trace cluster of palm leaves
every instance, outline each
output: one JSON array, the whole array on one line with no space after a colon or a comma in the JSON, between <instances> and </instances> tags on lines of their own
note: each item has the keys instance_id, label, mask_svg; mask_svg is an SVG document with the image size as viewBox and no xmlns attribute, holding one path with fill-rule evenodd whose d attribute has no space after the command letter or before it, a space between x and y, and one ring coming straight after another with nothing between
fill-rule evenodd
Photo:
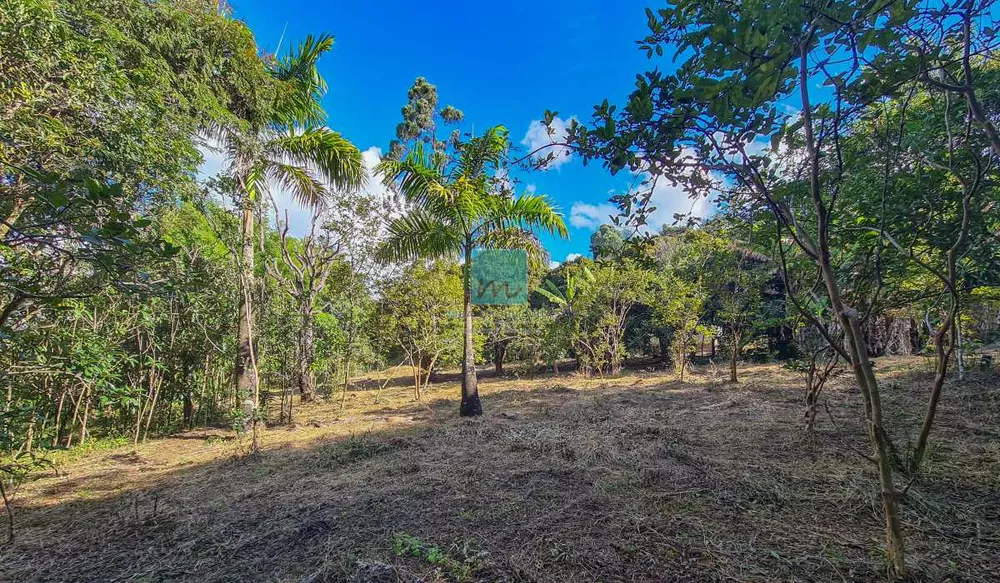
<instances>
[{"instance_id":1,"label":"cluster of palm leaves","mask_svg":"<svg viewBox=\"0 0 1000 583\"><path fill-rule=\"evenodd\" d=\"M582 293L584 286L595 281L595 277L588 267L584 265L580 267L580 276L575 275L574 270L567 270L565 277L565 289L561 289L557 284L550 279L546 280L543 286L537 289L536 291L561 309L561 315L566 318L571 319L574 314L575 301Z\"/></svg>"},{"instance_id":2,"label":"cluster of palm leaves","mask_svg":"<svg viewBox=\"0 0 1000 583\"><path fill-rule=\"evenodd\" d=\"M419 142L403 159L384 159L375 170L386 184L395 187L409 205L408 213L389 222L387 239L379 250L379 257L386 261L406 261L421 258L457 257L464 260L464 289L465 347L463 352L462 415L479 415L481 411L474 360L470 282L473 251L485 248L518 248L533 251L538 248L535 231L540 230L566 237L567 230L560 213L543 195L527 193L515 197L497 185L497 175L509 147L508 131L501 125L458 145L455 157L442 156L436 151L427 151Z\"/></svg>"},{"instance_id":3,"label":"cluster of palm leaves","mask_svg":"<svg viewBox=\"0 0 1000 583\"><path fill-rule=\"evenodd\" d=\"M256 411L259 392L254 351L251 283L253 279L254 251L254 217L259 205L269 198L273 188L279 188L299 203L312 207L322 205L334 189L354 189L364 185L366 174L360 151L338 133L323 125L326 115L320 103L328 87L317 69L318 59L333 46L333 37L309 37L283 57L272 59L269 70L274 81L274 99L269 119L255 128L222 128L216 132L229 161L228 173L238 190L234 194L242 214L243 236L240 271L242 293L237 342L236 386Z\"/></svg>"},{"instance_id":4,"label":"cluster of palm leaves","mask_svg":"<svg viewBox=\"0 0 1000 583\"><path fill-rule=\"evenodd\" d=\"M240 186L245 205L252 205L271 192L271 188L278 187L302 205L317 206L330 194L330 188L356 188L364 183L366 175L360 151L337 132L323 125L326 115L320 103L328 87L316 68L319 58L332 47L333 37L325 35L315 38L311 35L283 57L272 60L270 71L275 81L275 94L270 119L260 127L245 129L229 128L222 131L222 143L230 163L230 172Z\"/></svg>"}]
</instances>

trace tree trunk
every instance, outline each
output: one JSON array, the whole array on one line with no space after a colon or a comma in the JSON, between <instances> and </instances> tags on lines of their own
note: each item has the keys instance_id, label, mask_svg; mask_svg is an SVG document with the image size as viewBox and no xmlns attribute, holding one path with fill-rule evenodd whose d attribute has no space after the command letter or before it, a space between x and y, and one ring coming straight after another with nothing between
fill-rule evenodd
<instances>
[{"instance_id":1,"label":"tree trunk","mask_svg":"<svg viewBox=\"0 0 1000 583\"><path fill-rule=\"evenodd\" d=\"M837 364L839 357L837 352L831 348L825 361L821 364L819 359L824 350L813 351L810 357L807 374L805 424L806 432L812 432L815 427L815 421L818 411L819 395Z\"/></svg>"},{"instance_id":2,"label":"tree trunk","mask_svg":"<svg viewBox=\"0 0 1000 583\"><path fill-rule=\"evenodd\" d=\"M926 449L939 401L947 374L950 359L955 349L955 341L957 337L954 320L956 313L954 303L940 329L934 334L934 341L936 353L936 360L935 375L932 385L931 393L919 436L913 452L913 456L910 465L911 471L917 471L921 465ZM945 339L947 335L950 341L945 349Z\"/></svg>"},{"instance_id":3,"label":"tree trunk","mask_svg":"<svg viewBox=\"0 0 1000 583\"><path fill-rule=\"evenodd\" d=\"M69 432L64 446L68 448L72 446L73 435L79 413L79 409L86 392L86 386L84 385L79 398L75 400L72 417L69 426ZM70 394L71 399L74 397Z\"/></svg>"},{"instance_id":4,"label":"tree trunk","mask_svg":"<svg viewBox=\"0 0 1000 583\"><path fill-rule=\"evenodd\" d=\"M239 281L241 290L236 343L236 355L234 373L237 403L245 403L249 400L252 404L251 415L255 415L257 405L258 381L253 365L252 327L252 294L251 283L254 278L254 215L252 207L248 206L242 210L242 242Z\"/></svg>"},{"instance_id":5,"label":"tree trunk","mask_svg":"<svg viewBox=\"0 0 1000 583\"><path fill-rule=\"evenodd\" d=\"M802 112L804 140L809 166L809 191L815 210L818 229L816 258L833 312L839 317L844 333L848 353L855 376L866 405L869 433L876 455L887 540L886 557L895 575L902 578L907 574L900 518L899 494L895 487L889 453L889 439L884 427L879 387L866 349L857 311L845 306L830 258L829 210L822 198L820 182L820 156L814 135L811 103L809 99L808 56L812 39L800 44L799 90L802 100Z\"/></svg>"},{"instance_id":6,"label":"tree trunk","mask_svg":"<svg viewBox=\"0 0 1000 583\"><path fill-rule=\"evenodd\" d=\"M189 390L185 392L183 399L183 421L184 427L189 429L193 427L194 411L194 405L191 391Z\"/></svg>"},{"instance_id":7,"label":"tree trunk","mask_svg":"<svg viewBox=\"0 0 1000 583\"><path fill-rule=\"evenodd\" d=\"M935 341L938 363L930 399L911 464L914 471L918 469L924 455L945 379L950 358L954 352L958 349L960 379L964 377L964 364L962 360L960 328L960 318L961 314L957 264L969 228L971 200L979 184L978 178L971 187L963 181L963 216L957 239L949 249L947 255L947 276L944 281L950 295L950 304L948 313L940 329L935 335ZM943 345L947 334L949 344L946 351ZM966 20L966 34L968 34L968 24Z\"/></svg>"},{"instance_id":8,"label":"tree trunk","mask_svg":"<svg viewBox=\"0 0 1000 583\"><path fill-rule=\"evenodd\" d=\"M54 423L55 431L54 445L58 445L62 441L63 427L64 421L62 418L62 413L67 392L67 389L63 389L60 394L58 401L57 409Z\"/></svg>"},{"instance_id":9,"label":"tree trunk","mask_svg":"<svg viewBox=\"0 0 1000 583\"><path fill-rule=\"evenodd\" d=\"M906 568L899 507L899 494L894 484L888 436L884 427L879 388L874 376L872 366L865 350L856 311L847 311L840 302L839 297L835 305L840 307L843 326L851 332L845 335L852 360L852 367L868 407L869 435L875 449L885 520L887 543L886 557L899 577L906 577Z\"/></svg>"},{"instance_id":10,"label":"tree trunk","mask_svg":"<svg viewBox=\"0 0 1000 583\"><path fill-rule=\"evenodd\" d=\"M185 356L182 375L184 391L182 410L183 427L186 429L190 428L193 421L194 413L194 409L192 385L192 364ZM172 412L172 402L168 410ZM168 420L167 427L169 428L170 424Z\"/></svg>"},{"instance_id":11,"label":"tree trunk","mask_svg":"<svg viewBox=\"0 0 1000 583\"><path fill-rule=\"evenodd\" d=\"M506 349L506 342L498 342L494 344L493 357L495 369L495 376L499 377L503 375L503 367Z\"/></svg>"},{"instance_id":12,"label":"tree trunk","mask_svg":"<svg viewBox=\"0 0 1000 583\"><path fill-rule=\"evenodd\" d=\"M738 363L740 356L740 350L741 338L739 334L734 333L731 338L731 347L730 351L731 355L730 362L730 382L734 383L738 383Z\"/></svg>"},{"instance_id":13,"label":"tree trunk","mask_svg":"<svg viewBox=\"0 0 1000 583\"><path fill-rule=\"evenodd\" d=\"M970 115L986 134L995 155L1000 156L1000 134L988 115L984 110L975 93L971 78L967 76L965 80L967 86L964 92L969 106ZM968 42L968 37L971 24L966 16L965 23L965 28L966 42ZM968 67L968 55L966 55L964 65Z\"/></svg>"},{"instance_id":14,"label":"tree trunk","mask_svg":"<svg viewBox=\"0 0 1000 583\"><path fill-rule=\"evenodd\" d=\"M32 452L34 433L35 419L32 415L32 420L28 423L27 428L25 445L24 446L26 453L30 455ZM44 421L42 427L42 432L44 432Z\"/></svg>"},{"instance_id":15,"label":"tree trunk","mask_svg":"<svg viewBox=\"0 0 1000 583\"><path fill-rule=\"evenodd\" d=\"M315 397L315 377L312 368L314 336L313 317L310 300L305 300L302 308L299 349L298 378L298 385L301 401L304 403L313 401ZM345 380L345 392L346 390L346 378Z\"/></svg>"},{"instance_id":16,"label":"tree trunk","mask_svg":"<svg viewBox=\"0 0 1000 583\"><path fill-rule=\"evenodd\" d=\"M87 431L90 405L91 391L85 389L83 397L84 401L84 410L81 425L79 445L81 445L87 440Z\"/></svg>"},{"instance_id":17,"label":"tree trunk","mask_svg":"<svg viewBox=\"0 0 1000 583\"><path fill-rule=\"evenodd\" d=\"M687 341L679 342L675 348L674 361L674 366L680 382L684 382L684 375L687 364Z\"/></svg>"},{"instance_id":18,"label":"tree trunk","mask_svg":"<svg viewBox=\"0 0 1000 583\"><path fill-rule=\"evenodd\" d=\"M659 346L660 358L661 363L667 368L671 366L670 343L668 338L665 334L657 337Z\"/></svg>"},{"instance_id":19,"label":"tree trunk","mask_svg":"<svg viewBox=\"0 0 1000 583\"><path fill-rule=\"evenodd\" d=\"M162 384L162 376L155 372L155 368L151 372L151 381L152 398L151 403L143 432L142 441L144 442L148 439L148 434L151 422L155 414L155 408L157 403L159 391Z\"/></svg>"},{"instance_id":20,"label":"tree trunk","mask_svg":"<svg viewBox=\"0 0 1000 583\"><path fill-rule=\"evenodd\" d=\"M482 408L478 390L478 384L475 367L475 363L471 293L472 261L471 241L467 239L465 247L464 282L463 288L464 320L464 341L462 365L463 372L462 383L462 396L460 410L460 416L477 416L482 414Z\"/></svg>"},{"instance_id":21,"label":"tree trunk","mask_svg":"<svg viewBox=\"0 0 1000 583\"><path fill-rule=\"evenodd\" d=\"M963 341L961 325L961 316L958 314L955 321L956 341L956 363L959 381L964 381L966 372L965 365L965 355L963 345Z\"/></svg>"},{"instance_id":22,"label":"tree trunk","mask_svg":"<svg viewBox=\"0 0 1000 583\"><path fill-rule=\"evenodd\" d=\"M414 399L418 401L421 400L421 393L420 368L415 364L415 360L411 358L411 373L413 377L414 383Z\"/></svg>"}]
</instances>

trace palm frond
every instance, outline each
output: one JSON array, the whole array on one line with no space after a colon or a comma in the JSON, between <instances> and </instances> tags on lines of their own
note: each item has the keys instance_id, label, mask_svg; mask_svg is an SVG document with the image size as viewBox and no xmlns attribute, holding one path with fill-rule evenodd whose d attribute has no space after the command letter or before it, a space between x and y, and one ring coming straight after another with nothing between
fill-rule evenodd
<instances>
[{"instance_id":1,"label":"palm frond","mask_svg":"<svg viewBox=\"0 0 1000 583\"><path fill-rule=\"evenodd\" d=\"M325 33L315 37L310 34L297 46L290 49L284 57L276 59L273 69L273 76L280 81L316 82L315 74L318 61L321 56L332 48L334 40L333 36ZM319 82L326 86L320 78Z\"/></svg>"},{"instance_id":2,"label":"palm frond","mask_svg":"<svg viewBox=\"0 0 1000 583\"><path fill-rule=\"evenodd\" d=\"M531 252L537 251L540 247L540 243L537 237L532 231L516 227L505 228L493 230L478 239L478 246L488 249L519 249Z\"/></svg>"},{"instance_id":3,"label":"palm frond","mask_svg":"<svg viewBox=\"0 0 1000 583\"><path fill-rule=\"evenodd\" d=\"M396 188L408 203L420 206L426 206L431 203L450 198L450 192L446 185L446 181L440 170L426 154L421 144L417 144L405 157L399 160L385 158L375 167L375 175L380 177L386 186Z\"/></svg>"},{"instance_id":4,"label":"palm frond","mask_svg":"<svg viewBox=\"0 0 1000 583\"><path fill-rule=\"evenodd\" d=\"M508 142L509 131L502 125L489 128L484 134L473 138L461 145L460 156L455 168L456 175L467 178L482 177L488 167L497 167L508 147Z\"/></svg>"},{"instance_id":5,"label":"palm frond","mask_svg":"<svg viewBox=\"0 0 1000 583\"><path fill-rule=\"evenodd\" d=\"M551 280L546 280L546 283L555 289L555 293L544 288L540 287L535 290L553 303L561 307L565 307L567 303L566 299Z\"/></svg>"},{"instance_id":6,"label":"palm frond","mask_svg":"<svg viewBox=\"0 0 1000 583\"><path fill-rule=\"evenodd\" d=\"M336 132L326 127L317 127L298 131L292 130L279 133L265 144L265 152L276 162L297 165L315 172L338 188L352 189L362 187L366 181L366 173L361 153L355 146Z\"/></svg>"},{"instance_id":7,"label":"palm frond","mask_svg":"<svg viewBox=\"0 0 1000 583\"><path fill-rule=\"evenodd\" d=\"M532 194L524 194L514 199L494 195L490 199L490 206L481 229L484 232L495 229L516 228L533 230L540 229L563 238L568 237L568 231L562 216L557 207L552 206L544 195Z\"/></svg>"},{"instance_id":8,"label":"palm frond","mask_svg":"<svg viewBox=\"0 0 1000 583\"><path fill-rule=\"evenodd\" d=\"M326 116L321 106L321 100L327 89L327 85L318 70L317 65L320 56L332 47L333 37L325 34L318 37L310 35L296 47L291 49L285 57L275 60L271 73L278 82L274 111L275 121L280 125L305 125L322 123Z\"/></svg>"},{"instance_id":9,"label":"palm frond","mask_svg":"<svg viewBox=\"0 0 1000 583\"><path fill-rule=\"evenodd\" d=\"M388 236L378 249L375 256L382 262L406 261L421 258L434 258L446 256L458 252L463 242L462 233L452 225L441 221L440 217L436 216L424 209L418 207L410 210L407 214L391 221L388 226Z\"/></svg>"},{"instance_id":10,"label":"palm frond","mask_svg":"<svg viewBox=\"0 0 1000 583\"><path fill-rule=\"evenodd\" d=\"M264 168L259 164L254 164L243 172L241 178L242 186L245 191L245 200L241 201L241 205L252 205L262 199L262 196L270 193L267 182L267 177Z\"/></svg>"},{"instance_id":11,"label":"palm frond","mask_svg":"<svg viewBox=\"0 0 1000 583\"><path fill-rule=\"evenodd\" d=\"M278 185L296 201L303 206L312 207L319 206L329 193L324 184L305 168L296 165L279 163L271 161L265 166L265 175L269 181Z\"/></svg>"},{"instance_id":12,"label":"palm frond","mask_svg":"<svg viewBox=\"0 0 1000 583\"><path fill-rule=\"evenodd\" d=\"M478 247L490 249L519 249L527 252L530 272L539 271L545 268L550 258L538 237L534 232L528 229L517 227L508 227L490 231L478 240Z\"/></svg>"}]
</instances>

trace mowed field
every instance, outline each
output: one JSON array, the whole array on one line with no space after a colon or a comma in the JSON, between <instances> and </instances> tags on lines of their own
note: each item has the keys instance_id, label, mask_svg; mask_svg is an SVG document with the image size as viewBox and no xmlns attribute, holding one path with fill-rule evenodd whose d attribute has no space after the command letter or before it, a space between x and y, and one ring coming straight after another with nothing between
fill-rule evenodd
<instances>
[{"instance_id":1,"label":"mowed field","mask_svg":"<svg viewBox=\"0 0 1000 583\"><path fill-rule=\"evenodd\" d=\"M480 379L485 415L476 419L458 418L458 382L433 383L417 403L399 370L399 383L382 391L352 391L343 410L338 401L296 406L294 424L267 428L261 455L247 456L245 441L226 429L196 430L139 446L69 455L16 493L17 538L0 552L0 581L262 581L319 583L329 581L884 581L882 518L874 467L862 457L868 450L861 397L843 373L826 387L815 433L804 432L802 376L773 365L746 366L739 384L724 383L725 371L703 366L682 384L664 371L635 370L615 379L588 379L577 376ZM919 478L898 477L907 488L903 515L908 557L915 581L1000 581L1000 382L988 373L973 373L967 382L947 384L924 473ZM925 361L916 357L878 359L888 423L897 448L906 449L918 432L931 376Z\"/></svg>"}]
</instances>

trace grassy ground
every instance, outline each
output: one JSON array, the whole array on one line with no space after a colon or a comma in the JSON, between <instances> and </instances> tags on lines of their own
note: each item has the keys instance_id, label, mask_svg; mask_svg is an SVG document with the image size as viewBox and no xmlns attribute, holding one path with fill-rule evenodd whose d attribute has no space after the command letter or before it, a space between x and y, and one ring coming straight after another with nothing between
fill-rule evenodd
<instances>
[{"instance_id":1,"label":"grassy ground","mask_svg":"<svg viewBox=\"0 0 1000 583\"><path fill-rule=\"evenodd\" d=\"M65 462L58 472L23 486L17 497L18 536L14 545L0 550L0 580L5 581L514 581L868 581L885 579L882 525L873 469L859 454L867 449L860 396L844 376L831 383L815 435L802 432L801 377L774 366L749 366L738 386L712 380L726 373L704 370L683 384L661 373L637 372L612 380L578 378L482 379L484 418L458 419L456 382L433 384L419 404L405 387L387 388L376 405L371 391L350 393L343 412L335 402L298 407L295 426L269 428L260 457L243 457L241 441L227 431L193 432L148 443L133 453L129 447L95 452ZM994 378L974 378L947 386L924 475L907 490L904 520L909 560L918 581L998 581L1000 574L1000 394ZM930 378L920 359L879 359L891 429L901 450L916 435Z\"/></svg>"}]
</instances>

